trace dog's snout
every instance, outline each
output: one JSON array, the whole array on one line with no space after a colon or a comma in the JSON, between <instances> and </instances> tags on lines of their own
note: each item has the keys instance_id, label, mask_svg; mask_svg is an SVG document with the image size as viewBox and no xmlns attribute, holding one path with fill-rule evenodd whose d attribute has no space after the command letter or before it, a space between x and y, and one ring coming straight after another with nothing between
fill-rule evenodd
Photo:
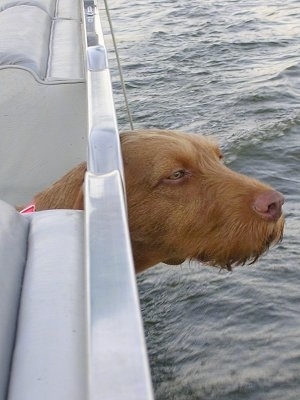
<instances>
[{"instance_id":1,"label":"dog's snout","mask_svg":"<svg viewBox=\"0 0 300 400\"><path fill-rule=\"evenodd\" d=\"M257 214L258 214L262 217L267 220L273 221L277 221L280 217L282 213L282 206L284 202L284 198L282 194L276 191L271 190L258 195L255 199L253 204L253 208Z\"/></svg>"}]
</instances>

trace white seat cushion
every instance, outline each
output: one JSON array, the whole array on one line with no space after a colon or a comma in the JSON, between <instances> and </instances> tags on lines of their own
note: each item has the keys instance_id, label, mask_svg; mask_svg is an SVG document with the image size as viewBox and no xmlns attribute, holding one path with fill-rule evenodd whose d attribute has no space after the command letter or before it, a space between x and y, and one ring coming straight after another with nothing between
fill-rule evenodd
<instances>
[{"instance_id":1,"label":"white seat cushion","mask_svg":"<svg viewBox=\"0 0 300 400\"><path fill-rule=\"evenodd\" d=\"M49 14L49 16L54 16L56 11L56 0L1 0L0 5L0 11L2 11L8 8L17 6L22 5L29 5L36 6L40 8Z\"/></svg>"},{"instance_id":2,"label":"white seat cushion","mask_svg":"<svg viewBox=\"0 0 300 400\"><path fill-rule=\"evenodd\" d=\"M28 246L28 255L25 273L19 314L17 335L10 380L9 395L8 400L30 400L37 399L48 400L58 399L82 400L87 398L86 389L86 362L85 311L84 288L85 283L84 270L84 259L83 212L71 210L52 210L32 214L31 219Z\"/></svg>"},{"instance_id":3,"label":"white seat cushion","mask_svg":"<svg viewBox=\"0 0 300 400\"><path fill-rule=\"evenodd\" d=\"M21 5L5 9L4 11L0 12L0 66L5 66L9 65L25 67L33 71L40 79L44 79L46 75L49 53L49 44L51 28L51 19L46 12L37 7Z\"/></svg>"},{"instance_id":4,"label":"white seat cushion","mask_svg":"<svg viewBox=\"0 0 300 400\"><path fill-rule=\"evenodd\" d=\"M27 253L27 238L29 225L28 221L19 214L15 209L4 202L0 201L0 214L1 218L0 227L0 322L0 400L5 399L11 362L13 348L15 337L16 325L21 291L22 281L25 265Z\"/></svg>"},{"instance_id":5,"label":"white seat cushion","mask_svg":"<svg viewBox=\"0 0 300 400\"><path fill-rule=\"evenodd\" d=\"M46 81L73 80L82 80L84 76L82 49L82 28L81 23L79 1L61 0L57 2L53 0L13 1L5 0L0 6L0 69L10 66L29 69L38 79Z\"/></svg>"},{"instance_id":6,"label":"white seat cushion","mask_svg":"<svg viewBox=\"0 0 300 400\"><path fill-rule=\"evenodd\" d=\"M67 0L59 0L55 2L57 2L56 17L58 18L71 19L75 19L80 20L81 6L82 1ZM43 1L45 0L40 0Z\"/></svg>"},{"instance_id":7,"label":"white seat cushion","mask_svg":"<svg viewBox=\"0 0 300 400\"><path fill-rule=\"evenodd\" d=\"M49 16L59 18L76 19L80 19L80 6L81 2L77 0L78 1L70 0L0 0L0 12L10 7L21 5L30 5L35 6L40 8L49 14Z\"/></svg>"},{"instance_id":8,"label":"white seat cushion","mask_svg":"<svg viewBox=\"0 0 300 400\"><path fill-rule=\"evenodd\" d=\"M53 21L52 30L52 40L50 46L50 51L47 76L47 81L58 80L63 80L67 77L77 80L83 79L84 74L83 69L82 44L81 31L81 23L75 20L59 19Z\"/></svg>"}]
</instances>

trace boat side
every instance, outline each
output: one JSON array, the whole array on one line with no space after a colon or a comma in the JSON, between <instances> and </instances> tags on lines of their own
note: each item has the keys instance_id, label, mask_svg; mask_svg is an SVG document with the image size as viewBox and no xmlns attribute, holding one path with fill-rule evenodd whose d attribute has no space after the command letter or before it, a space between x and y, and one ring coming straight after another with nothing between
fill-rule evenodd
<instances>
[{"instance_id":1,"label":"boat side","mask_svg":"<svg viewBox=\"0 0 300 400\"><path fill-rule=\"evenodd\" d=\"M90 399L98 399L100 391L104 399L119 398L126 400L140 400L153 398L151 381L138 296L127 221L124 175L120 143L105 45L97 8L87 1L86 14L87 27L94 26L95 32L92 43L87 49L88 59L89 136L88 170L85 184L86 224L87 269L88 299L88 331L90 380ZM98 42L95 46L95 37Z\"/></svg>"}]
</instances>

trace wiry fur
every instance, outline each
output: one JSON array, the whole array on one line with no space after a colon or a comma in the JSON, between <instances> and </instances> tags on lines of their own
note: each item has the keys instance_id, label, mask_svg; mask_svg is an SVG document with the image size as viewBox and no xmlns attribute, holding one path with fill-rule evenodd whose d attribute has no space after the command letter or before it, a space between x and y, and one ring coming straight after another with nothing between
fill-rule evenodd
<instances>
[{"instance_id":1,"label":"wiry fur","mask_svg":"<svg viewBox=\"0 0 300 400\"><path fill-rule=\"evenodd\" d=\"M37 211L49 209L83 209L83 204L82 187L86 170L86 164L87 163L83 162L71 170L65 175L60 179L54 183L47 189L39 193L34 197L34 201Z\"/></svg>"},{"instance_id":2,"label":"wiry fur","mask_svg":"<svg viewBox=\"0 0 300 400\"><path fill-rule=\"evenodd\" d=\"M232 265L236 265L253 262L273 244L281 240L284 224L283 215L276 221L265 220L253 210L253 203L260 194L273 190L270 186L230 170L222 163L220 150L214 141L204 136L157 130L126 132L121 135L121 142L124 162L129 223L134 258L137 272L141 271L159 262L178 264L187 259L195 259L213 265L230 269ZM49 188L35 196L37 210L56 208L83 208L82 186L86 165L80 164ZM174 179L176 171L187 171L182 178Z\"/></svg>"}]
</instances>

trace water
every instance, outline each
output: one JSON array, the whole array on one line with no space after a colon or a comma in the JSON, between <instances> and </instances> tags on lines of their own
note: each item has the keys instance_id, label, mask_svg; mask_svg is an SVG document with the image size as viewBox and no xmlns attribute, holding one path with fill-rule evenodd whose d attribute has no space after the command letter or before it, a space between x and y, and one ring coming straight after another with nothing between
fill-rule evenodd
<instances>
[{"instance_id":1,"label":"water","mask_svg":"<svg viewBox=\"0 0 300 400\"><path fill-rule=\"evenodd\" d=\"M233 273L223 272L197 264L185 264L180 267L158 266L138 277L139 289L156 400L212 399L241 400L298 400L300 396L300 254L299 244L300 216L299 210L300 194L300 5L299 1L209 0L202 2L198 0L111 0L109 3L118 41L135 127L155 127L200 132L216 136L223 147L228 165L235 170L254 176L273 185L285 195L286 230L283 242L272 250L253 266L235 269ZM120 129L129 128L112 57L114 85Z\"/></svg>"}]
</instances>

